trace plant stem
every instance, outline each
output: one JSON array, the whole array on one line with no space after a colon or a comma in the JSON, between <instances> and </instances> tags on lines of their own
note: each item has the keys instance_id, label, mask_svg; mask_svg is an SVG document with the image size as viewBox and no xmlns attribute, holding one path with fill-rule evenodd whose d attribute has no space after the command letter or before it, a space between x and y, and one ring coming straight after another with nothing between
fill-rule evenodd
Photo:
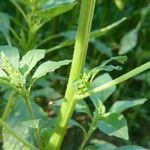
<instances>
[{"instance_id":1,"label":"plant stem","mask_svg":"<svg viewBox=\"0 0 150 150\"><path fill-rule=\"evenodd\" d=\"M21 136L17 133L15 132L17 131L15 131L8 126L7 123L5 123L0 117L0 126L4 126L2 127L4 128L17 139L21 142L32 150L38 149L35 147Z\"/></svg>"},{"instance_id":2,"label":"plant stem","mask_svg":"<svg viewBox=\"0 0 150 150\"><path fill-rule=\"evenodd\" d=\"M83 99L91 95L98 93L107 89L124 81L128 80L130 78L135 77L133 76L137 75L142 72L148 69L150 69L150 62L148 62L138 67L123 75L109 82L104 84L89 91L81 95L74 96L76 97L76 98L80 100L81 99Z\"/></svg>"},{"instance_id":3,"label":"plant stem","mask_svg":"<svg viewBox=\"0 0 150 150\"><path fill-rule=\"evenodd\" d=\"M16 101L16 96L15 98L16 94L16 91L12 91L9 98L5 109L3 114L2 119L3 120L5 121L8 117L10 113L13 108Z\"/></svg>"},{"instance_id":4,"label":"plant stem","mask_svg":"<svg viewBox=\"0 0 150 150\"><path fill-rule=\"evenodd\" d=\"M57 38L59 38L63 36L63 32L61 33L55 34L47 37L40 41L38 42L40 43L37 43L36 47L40 47L41 46L47 42L53 40Z\"/></svg>"},{"instance_id":5,"label":"plant stem","mask_svg":"<svg viewBox=\"0 0 150 150\"><path fill-rule=\"evenodd\" d=\"M143 11L142 9L143 13L141 13L141 18L139 22L138 23L136 28L139 30L142 26L146 18L148 13L149 13L150 9L150 2L149 5L145 8L144 9Z\"/></svg>"},{"instance_id":6,"label":"plant stem","mask_svg":"<svg viewBox=\"0 0 150 150\"><path fill-rule=\"evenodd\" d=\"M9 36L6 36L6 40L8 45L11 46L12 46L12 44Z\"/></svg>"},{"instance_id":7,"label":"plant stem","mask_svg":"<svg viewBox=\"0 0 150 150\"><path fill-rule=\"evenodd\" d=\"M105 27L101 29L95 30L97 31L92 31L90 35L90 38L95 38L100 37L104 35L113 29L118 26L122 23L128 19L125 17L123 17L123 18L113 23L112 24ZM73 45L75 42L75 40L73 39L69 40L67 40L63 42L56 46L52 47L48 49L47 49L46 53L48 53L56 50L61 49L65 47Z\"/></svg>"},{"instance_id":8,"label":"plant stem","mask_svg":"<svg viewBox=\"0 0 150 150\"><path fill-rule=\"evenodd\" d=\"M24 99L26 104L27 110L29 114L29 115L33 121L34 119L35 121L35 117L33 112L31 103L30 98L30 91L27 91L25 96ZM41 150L43 150L43 146L41 142L41 139L39 135L39 129L35 129L35 133L37 142Z\"/></svg>"},{"instance_id":9,"label":"plant stem","mask_svg":"<svg viewBox=\"0 0 150 150\"><path fill-rule=\"evenodd\" d=\"M95 38L100 37L111 31L113 29L117 27L128 19L126 17L125 18L124 16L123 18L105 27L101 29L94 31L91 32L90 38Z\"/></svg>"},{"instance_id":10,"label":"plant stem","mask_svg":"<svg viewBox=\"0 0 150 150\"><path fill-rule=\"evenodd\" d=\"M32 107L29 96L29 92L28 91L25 97L24 96L26 106L27 108L27 110L29 114L30 118L34 120L35 118L32 108Z\"/></svg>"},{"instance_id":11,"label":"plant stem","mask_svg":"<svg viewBox=\"0 0 150 150\"><path fill-rule=\"evenodd\" d=\"M94 131L95 131L97 123L98 112L94 112L96 113L92 119L92 122L88 131L86 135L85 135L80 147L79 150L82 150L91 136Z\"/></svg>"},{"instance_id":12,"label":"plant stem","mask_svg":"<svg viewBox=\"0 0 150 150\"><path fill-rule=\"evenodd\" d=\"M20 12L28 24L28 19L23 9L19 6L17 2L13 0L10 0L10 1Z\"/></svg>"},{"instance_id":13,"label":"plant stem","mask_svg":"<svg viewBox=\"0 0 150 150\"><path fill-rule=\"evenodd\" d=\"M84 66L86 55L87 51L88 43L90 36L91 27L93 16L95 5L95 1L97 0L82 0L81 9L80 13L78 29L76 39L74 52L71 70L70 73L69 79L65 95L64 101L60 110L56 126L52 135L49 142L49 149L54 150L59 150L61 146L67 127L67 126L72 115L76 104L76 99L73 98L75 94L74 88L73 86L73 82L78 79L81 73Z\"/></svg>"}]
</instances>

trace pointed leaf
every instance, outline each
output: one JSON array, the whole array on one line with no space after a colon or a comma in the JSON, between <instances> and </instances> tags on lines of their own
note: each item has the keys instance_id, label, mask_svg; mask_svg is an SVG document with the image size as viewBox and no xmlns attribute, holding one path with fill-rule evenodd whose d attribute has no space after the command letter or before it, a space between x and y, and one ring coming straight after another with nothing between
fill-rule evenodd
<instances>
[{"instance_id":1,"label":"pointed leaf","mask_svg":"<svg viewBox=\"0 0 150 150\"><path fill-rule=\"evenodd\" d=\"M6 46L0 46L0 53L3 52L4 52L6 56L10 61L10 62L13 66L14 68L18 69L19 63L19 58L20 58L18 49L14 47Z\"/></svg>"},{"instance_id":2,"label":"pointed leaf","mask_svg":"<svg viewBox=\"0 0 150 150\"><path fill-rule=\"evenodd\" d=\"M10 20L11 17L6 13L0 12L0 32L2 32L6 38L9 36Z\"/></svg>"},{"instance_id":3,"label":"pointed leaf","mask_svg":"<svg viewBox=\"0 0 150 150\"><path fill-rule=\"evenodd\" d=\"M140 146L134 145L128 145L126 146L122 146L115 149L113 150L149 150L145 148Z\"/></svg>"},{"instance_id":4,"label":"pointed leaf","mask_svg":"<svg viewBox=\"0 0 150 150\"><path fill-rule=\"evenodd\" d=\"M62 61L55 62L53 61L48 61L40 65L35 72L32 78L33 79L37 78L41 78L41 77L46 75L48 72L52 72L61 67L62 66L67 65L72 61L70 60L64 60Z\"/></svg>"},{"instance_id":5,"label":"pointed leaf","mask_svg":"<svg viewBox=\"0 0 150 150\"><path fill-rule=\"evenodd\" d=\"M137 105L142 105L140 104L146 103L144 102L148 99L141 99L137 100L131 100L133 101L129 100L123 101L118 101L113 104L110 110L110 112L114 113L117 112L115 113L120 113L126 110L127 109L128 109Z\"/></svg>"},{"instance_id":6,"label":"pointed leaf","mask_svg":"<svg viewBox=\"0 0 150 150\"><path fill-rule=\"evenodd\" d=\"M29 73L37 63L39 61L45 57L45 52L46 54L45 50L42 50L39 49L35 50L31 50L29 51L23 56L21 61L20 62L19 66L20 70L23 70L25 67L26 69L25 71L24 69L25 76L29 74Z\"/></svg>"},{"instance_id":7,"label":"pointed leaf","mask_svg":"<svg viewBox=\"0 0 150 150\"><path fill-rule=\"evenodd\" d=\"M84 148L84 150L113 150L117 147L116 146L112 144L102 140L93 139L92 141L91 139L90 143L93 145L91 146L87 146L89 147Z\"/></svg>"},{"instance_id":8,"label":"pointed leaf","mask_svg":"<svg viewBox=\"0 0 150 150\"><path fill-rule=\"evenodd\" d=\"M122 67L120 66L109 65L105 65L103 68L103 70L107 71L108 72L115 70L119 70L118 71L122 70Z\"/></svg>"},{"instance_id":9,"label":"pointed leaf","mask_svg":"<svg viewBox=\"0 0 150 150\"><path fill-rule=\"evenodd\" d=\"M90 96L91 99L96 106L99 102L97 101L101 101L103 102L108 99L111 94L115 91L116 87L117 86L114 86L110 88L94 95ZM110 81L112 81L112 79L110 75L106 73L105 74L98 76L92 83L91 87L92 89L104 84Z\"/></svg>"},{"instance_id":10,"label":"pointed leaf","mask_svg":"<svg viewBox=\"0 0 150 150\"><path fill-rule=\"evenodd\" d=\"M122 38L121 43L119 54L125 54L132 50L137 44L138 36L138 31L136 27L135 29L133 29L130 31Z\"/></svg>"},{"instance_id":11,"label":"pointed leaf","mask_svg":"<svg viewBox=\"0 0 150 150\"><path fill-rule=\"evenodd\" d=\"M119 63L124 64L127 60L127 56L115 56L117 57L112 57L109 59L102 62L100 66L104 66L113 61L117 61Z\"/></svg>"},{"instance_id":12,"label":"pointed leaf","mask_svg":"<svg viewBox=\"0 0 150 150\"><path fill-rule=\"evenodd\" d=\"M101 53L106 55L107 56L111 57L112 55L112 51L110 47L109 47L104 43L98 40L94 40L94 44L97 50Z\"/></svg>"},{"instance_id":13,"label":"pointed leaf","mask_svg":"<svg viewBox=\"0 0 150 150\"><path fill-rule=\"evenodd\" d=\"M98 123L98 127L101 131L110 136L113 136L127 140L128 140L129 136L128 135L128 131L127 122L125 118L122 114L116 113L112 113L114 114L111 114L105 117L101 117L99 122Z\"/></svg>"},{"instance_id":14,"label":"pointed leaf","mask_svg":"<svg viewBox=\"0 0 150 150\"><path fill-rule=\"evenodd\" d=\"M46 22L57 16L66 12L70 10L75 6L76 2L69 2L71 3L66 3L58 5L54 5L53 7L47 7L42 9L38 11L35 15L39 17L45 22Z\"/></svg>"},{"instance_id":15,"label":"pointed leaf","mask_svg":"<svg viewBox=\"0 0 150 150\"><path fill-rule=\"evenodd\" d=\"M122 11L124 9L125 5L125 1L121 0L114 0L114 2L118 9Z\"/></svg>"}]
</instances>

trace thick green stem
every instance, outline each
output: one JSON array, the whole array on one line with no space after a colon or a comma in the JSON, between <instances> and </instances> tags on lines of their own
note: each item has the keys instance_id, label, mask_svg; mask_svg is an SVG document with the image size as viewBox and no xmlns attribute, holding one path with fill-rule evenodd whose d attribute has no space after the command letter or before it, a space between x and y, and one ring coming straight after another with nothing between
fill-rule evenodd
<instances>
[{"instance_id":1,"label":"thick green stem","mask_svg":"<svg viewBox=\"0 0 150 150\"><path fill-rule=\"evenodd\" d=\"M54 150L59 150L61 146L67 127L67 126L72 115L76 104L76 99L73 98L75 93L74 92L73 82L78 79L81 73L84 66L87 50L89 38L90 36L91 27L93 16L95 5L95 1L97 0L82 0L81 10L80 13L79 24L76 38L75 47L73 58L72 65L70 73L69 79L65 96L64 101L61 108L58 118L56 126L52 135L49 142L49 149Z\"/></svg>"},{"instance_id":2,"label":"thick green stem","mask_svg":"<svg viewBox=\"0 0 150 150\"><path fill-rule=\"evenodd\" d=\"M0 126L3 126L4 130L5 129L17 139L25 145L30 149L33 150L38 149L31 144L25 139L17 133L15 132L17 131L15 131L8 126L7 123L5 123L1 118L0 121Z\"/></svg>"},{"instance_id":3,"label":"thick green stem","mask_svg":"<svg viewBox=\"0 0 150 150\"><path fill-rule=\"evenodd\" d=\"M133 77L138 74L146 70L150 69L150 62L148 62L138 67L123 75L111 81L100 86L95 88L90 91L87 92L81 95L77 95L76 98L80 100L81 99L83 99L91 95L98 93L107 89L124 81L128 80L128 79Z\"/></svg>"}]
</instances>

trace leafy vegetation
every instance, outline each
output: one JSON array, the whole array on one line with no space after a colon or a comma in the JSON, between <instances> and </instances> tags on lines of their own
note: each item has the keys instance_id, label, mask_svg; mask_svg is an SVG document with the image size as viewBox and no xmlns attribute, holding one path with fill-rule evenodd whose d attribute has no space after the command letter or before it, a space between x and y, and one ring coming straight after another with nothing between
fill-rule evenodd
<instances>
[{"instance_id":1,"label":"leafy vegetation","mask_svg":"<svg viewBox=\"0 0 150 150\"><path fill-rule=\"evenodd\" d=\"M104 150L145 150L150 148L150 139L149 128L150 123L149 100L150 96L149 89L150 83L149 76L150 62L149 58L150 54L149 50L150 46L149 38L150 32L150 2L147 0L140 1L136 0L77 0L9 0L0 2L0 89L0 94L1 98L0 103L0 148L6 150L34 149L47 150L57 150L61 149L68 150Z\"/></svg>"}]
</instances>

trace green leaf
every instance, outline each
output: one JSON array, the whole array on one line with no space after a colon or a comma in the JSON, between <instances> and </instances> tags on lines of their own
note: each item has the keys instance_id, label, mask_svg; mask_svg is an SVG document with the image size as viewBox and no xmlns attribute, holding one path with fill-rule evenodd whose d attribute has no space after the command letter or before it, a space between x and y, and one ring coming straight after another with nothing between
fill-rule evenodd
<instances>
[{"instance_id":1,"label":"green leaf","mask_svg":"<svg viewBox=\"0 0 150 150\"><path fill-rule=\"evenodd\" d=\"M83 149L85 150L113 150L117 147L116 146L112 144L102 140L93 139L95 140L91 140L90 143L93 145L85 148Z\"/></svg>"},{"instance_id":2,"label":"green leaf","mask_svg":"<svg viewBox=\"0 0 150 150\"><path fill-rule=\"evenodd\" d=\"M100 66L104 66L111 62L111 61L115 61L119 63L124 64L127 60L127 56L115 56L117 57L112 57L109 59L102 62Z\"/></svg>"},{"instance_id":3,"label":"green leaf","mask_svg":"<svg viewBox=\"0 0 150 150\"><path fill-rule=\"evenodd\" d=\"M0 32L2 32L5 37L8 38L9 36L10 20L12 18L6 13L0 12Z\"/></svg>"},{"instance_id":4,"label":"green leaf","mask_svg":"<svg viewBox=\"0 0 150 150\"><path fill-rule=\"evenodd\" d=\"M122 70L122 67L120 66L115 66L111 64L109 64L110 62L115 61L119 63L124 64L126 62L127 58L126 56L115 56L117 57L112 57L109 59L102 62L99 66L95 67L89 71L88 76L91 77L90 83L91 82L92 82L95 77L96 77L99 72L104 71L111 72L109 71L118 70L118 71Z\"/></svg>"},{"instance_id":5,"label":"green leaf","mask_svg":"<svg viewBox=\"0 0 150 150\"><path fill-rule=\"evenodd\" d=\"M93 41L96 48L99 52L106 55L107 56L111 57L112 55L112 51L110 47L109 47L104 43L98 40L95 40Z\"/></svg>"},{"instance_id":6,"label":"green leaf","mask_svg":"<svg viewBox=\"0 0 150 150\"><path fill-rule=\"evenodd\" d=\"M35 15L41 18L44 22L44 23L59 15L64 13L70 10L75 6L76 2L69 2L71 3L66 3L58 5L53 5L55 6L51 7L52 6L44 8L38 11Z\"/></svg>"},{"instance_id":7,"label":"green leaf","mask_svg":"<svg viewBox=\"0 0 150 150\"><path fill-rule=\"evenodd\" d=\"M125 1L121 0L114 0L114 2L118 9L122 11L124 9L125 5Z\"/></svg>"},{"instance_id":8,"label":"green leaf","mask_svg":"<svg viewBox=\"0 0 150 150\"><path fill-rule=\"evenodd\" d=\"M115 149L113 150L149 150L145 148L140 146L134 145L128 145L126 146L122 146Z\"/></svg>"},{"instance_id":9,"label":"green leaf","mask_svg":"<svg viewBox=\"0 0 150 150\"><path fill-rule=\"evenodd\" d=\"M39 61L45 57L46 50L45 52L45 50L35 49L36 50L31 50L29 51L23 56L21 61L20 62L19 66L20 70L23 70L25 67L26 69L25 71L24 69L24 74L26 77L33 68L34 68L38 61Z\"/></svg>"},{"instance_id":10,"label":"green leaf","mask_svg":"<svg viewBox=\"0 0 150 150\"><path fill-rule=\"evenodd\" d=\"M63 36L68 39L74 40L76 36L76 31L72 30L70 31L66 31L62 33Z\"/></svg>"},{"instance_id":11,"label":"green leaf","mask_svg":"<svg viewBox=\"0 0 150 150\"><path fill-rule=\"evenodd\" d=\"M98 105L100 100L101 101L103 102L107 100L111 94L115 91L116 87L117 86L114 86L97 94L90 96L91 99L95 105ZM112 80L111 76L107 73L106 73L102 75L101 75L94 79L94 81L92 83L91 87L92 89L104 84L110 81L112 81Z\"/></svg>"},{"instance_id":12,"label":"green leaf","mask_svg":"<svg viewBox=\"0 0 150 150\"><path fill-rule=\"evenodd\" d=\"M129 145L117 147L114 145L105 141L94 139L95 140L91 140L91 142L92 146L87 146L89 147L84 148L84 150L149 150L145 148L140 146L134 145Z\"/></svg>"},{"instance_id":13,"label":"green leaf","mask_svg":"<svg viewBox=\"0 0 150 150\"><path fill-rule=\"evenodd\" d=\"M138 38L138 29L136 28L134 29L133 29L126 34L121 40L121 44L119 52L119 54L123 55L121 54L125 54L132 50L137 44Z\"/></svg>"},{"instance_id":14,"label":"green leaf","mask_svg":"<svg viewBox=\"0 0 150 150\"><path fill-rule=\"evenodd\" d=\"M30 128L35 128L35 129L39 128L40 119L35 119L37 120L32 120L24 121L23 120L22 125L24 125Z\"/></svg>"},{"instance_id":15,"label":"green leaf","mask_svg":"<svg viewBox=\"0 0 150 150\"><path fill-rule=\"evenodd\" d=\"M62 66L67 65L72 61L70 60L64 60L62 61L55 62L53 61L48 61L40 65L35 72L32 78L32 79L36 79L41 78L41 77L46 75L48 72L52 72L61 67Z\"/></svg>"},{"instance_id":16,"label":"green leaf","mask_svg":"<svg viewBox=\"0 0 150 150\"><path fill-rule=\"evenodd\" d=\"M7 122L10 127L12 128L19 134L24 138L28 140L31 143L35 144L36 142L36 138L34 133L35 131L35 129L31 128L30 129L26 126L22 125L22 122L26 120L30 120L31 119L28 114L26 107L23 102L23 98L22 100L19 96L17 99L17 104L16 102L14 110L11 113L9 117ZM10 135L4 128L3 131L3 150L20 150L25 149L23 150L28 150L28 148L14 137L15 136ZM36 117L41 119L45 117L45 115L43 111L39 106L34 103L32 103L32 106L33 112Z\"/></svg>"},{"instance_id":17,"label":"green leaf","mask_svg":"<svg viewBox=\"0 0 150 150\"><path fill-rule=\"evenodd\" d=\"M140 104L146 103L144 102L148 99L140 99L136 100L131 100L133 101L129 100L123 101L118 101L113 104L110 110L110 112L114 113L117 112L115 113L120 113L126 110L127 109L128 109L137 105L142 105Z\"/></svg>"},{"instance_id":18,"label":"green leaf","mask_svg":"<svg viewBox=\"0 0 150 150\"><path fill-rule=\"evenodd\" d=\"M113 136L127 140L129 139L128 132L127 122L125 118L122 114L116 113L114 113L107 116L103 117L102 116L98 122L98 126L99 130L100 130L106 134L110 136Z\"/></svg>"},{"instance_id":19,"label":"green leaf","mask_svg":"<svg viewBox=\"0 0 150 150\"><path fill-rule=\"evenodd\" d=\"M20 58L18 49L14 47L6 46L0 46L0 53L3 52L4 52L6 56L9 60L11 64L12 64L14 68L18 69L19 65L19 60Z\"/></svg>"},{"instance_id":20,"label":"green leaf","mask_svg":"<svg viewBox=\"0 0 150 150\"><path fill-rule=\"evenodd\" d=\"M122 70L122 67L120 66L109 65L105 65L103 68L103 70L108 71L106 72L110 71L109 72L114 70L118 70L118 71Z\"/></svg>"}]
</instances>

